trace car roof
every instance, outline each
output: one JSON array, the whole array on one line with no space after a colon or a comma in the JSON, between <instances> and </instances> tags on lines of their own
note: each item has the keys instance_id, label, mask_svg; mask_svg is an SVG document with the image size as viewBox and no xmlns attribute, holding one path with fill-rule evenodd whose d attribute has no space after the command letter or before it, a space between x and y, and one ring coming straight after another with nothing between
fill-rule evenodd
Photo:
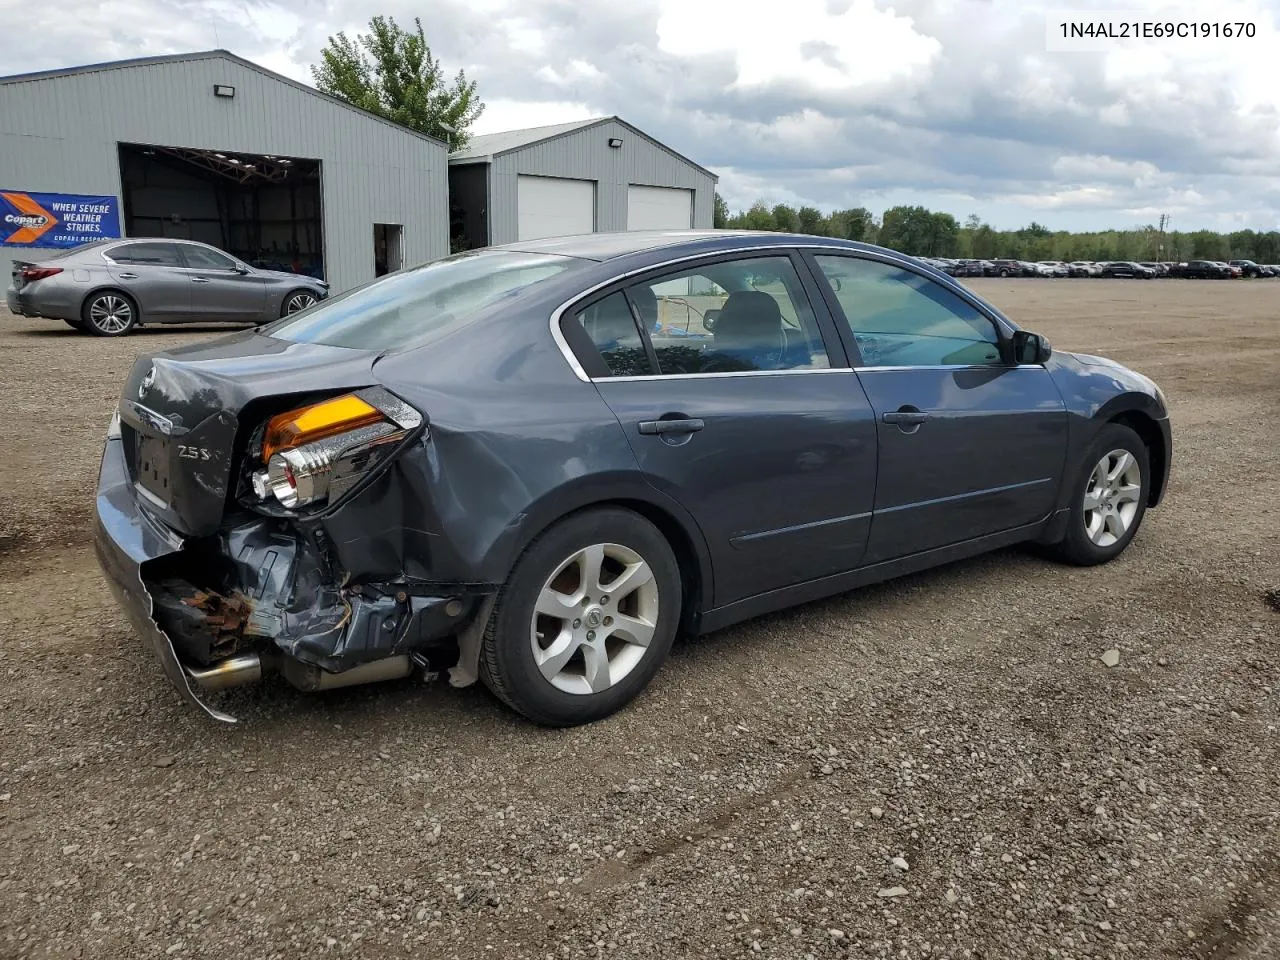
<instances>
[{"instance_id":1,"label":"car roof","mask_svg":"<svg viewBox=\"0 0 1280 960\"><path fill-rule=\"evenodd\" d=\"M593 233L515 242L487 248L493 250L504 250L565 256L589 260L602 261L660 249L673 257L682 253L713 253L719 250L739 249L752 246L805 245L835 246L867 251L880 249L870 245L841 239L804 234L738 230L666 230Z\"/></svg>"}]
</instances>

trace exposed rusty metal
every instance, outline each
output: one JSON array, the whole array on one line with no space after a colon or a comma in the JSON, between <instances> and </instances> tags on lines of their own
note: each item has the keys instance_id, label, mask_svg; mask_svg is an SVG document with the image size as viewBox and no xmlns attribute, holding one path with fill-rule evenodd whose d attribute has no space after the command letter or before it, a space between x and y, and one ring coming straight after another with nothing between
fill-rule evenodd
<instances>
[{"instance_id":1,"label":"exposed rusty metal","mask_svg":"<svg viewBox=\"0 0 1280 960\"><path fill-rule=\"evenodd\" d=\"M193 595L182 599L183 604L199 610L205 615L205 623L219 641L228 642L234 646L245 635L253 610L253 602L238 591L227 597L217 592L200 590Z\"/></svg>"}]
</instances>

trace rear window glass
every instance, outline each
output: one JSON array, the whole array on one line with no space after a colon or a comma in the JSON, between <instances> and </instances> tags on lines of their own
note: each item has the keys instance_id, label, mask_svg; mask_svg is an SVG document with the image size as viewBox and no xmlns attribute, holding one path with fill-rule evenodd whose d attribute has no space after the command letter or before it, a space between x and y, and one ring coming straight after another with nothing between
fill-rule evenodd
<instances>
[{"instance_id":1,"label":"rear window glass","mask_svg":"<svg viewBox=\"0 0 1280 960\"><path fill-rule=\"evenodd\" d=\"M263 332L280 339L370 350L387 350L438 337L464 324L476 311L506 297L517 295L530 287L586 263L575 258L508 251L476 251L457 255L387 276L328 299L308 309L264 327Z\"/></svg>"},{"instance_id":2,"label":"rear window glass","mask_svg":"<svg viewBox=\"0 0 1280 960\"><path fill-rule=\"evenodd\" d=\"M98 240L83 244L67 249L47 254L42 255L42 260L57 260L72 256L95 249L106 247L118 242L117 240Z\"/></svg>"}]
</instances>

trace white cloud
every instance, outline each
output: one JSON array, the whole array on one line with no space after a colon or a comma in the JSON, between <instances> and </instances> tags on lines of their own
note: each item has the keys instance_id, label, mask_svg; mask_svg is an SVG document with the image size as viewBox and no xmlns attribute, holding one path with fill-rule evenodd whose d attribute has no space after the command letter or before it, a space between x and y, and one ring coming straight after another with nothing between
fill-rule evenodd
<instances>
[{"instance_id":1,"label":"white cloud","mask_svg":"<svg viewBox=\"0 0 1280 960\"><path fill-rule=\"evenodd\" d=\"M500 99L485 101L485 110L474 126L472 133L479 135L488 133L589 119L596 115L585 104L554 101L523 101Z\"/></svg>"},{"instance_id":2,"label":"white cloud","mask_svg":"<svg viewBox=\"0 0 1280 960\"><path fill-rule=\"evenodd\" d=\"M926 66L942 47L936 39L917 33L910 18L898 15L867 0L854 0L838 13L827 0L790 0L782 7L764 0L663 0L657 27L658 48L674 55L692 57L723 50L734 54L738 71L737 84L745 88L778 80L799 80L821 89L841 89L864 83L880 83Z\"/></svg>"},{"instance_id":3,"label":"white cloud","mask_svg":"<svg viewBox=\"0 0 1280 960\"><path fill-rule=\"evenodd\" d=\"M1173 213L1180 228L1250 224L1267 229L1280 222L1280 115L1275 64L1280 58L1280 0L1228 0L1210 8L1191 0L1127 0L1123 5L1061 0L1073 8L1121 6L1160 20L1255 22L1256 37L1214 42L1178 38L1090 54L1046 52L1046 5L1030 0L789 0L781 6L760 0L636 0L588 5L580 0L436 0L424 21L429 43L449 74L464 66L487 105L475 134L617 113L721 175L721 191L733 208L761 199L830 208L918 203L1015 227L1033 218L1070 228L1144 222L1156 211ZM0 75L116 58L223 47L303 82L329 34L361 32L372 14L390 14L407 26L423 8L407 0L181 0L63 0L29 7L11 19L0 56Z\"/></svg>"}]
</instances>

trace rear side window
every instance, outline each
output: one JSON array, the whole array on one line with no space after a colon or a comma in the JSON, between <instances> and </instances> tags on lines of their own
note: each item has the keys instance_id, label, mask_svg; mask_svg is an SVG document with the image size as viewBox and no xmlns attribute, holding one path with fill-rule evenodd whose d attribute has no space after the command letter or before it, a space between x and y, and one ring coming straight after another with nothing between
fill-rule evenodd
<instances>
[{"instance_id":1,"label":"rear side window","mask_svg":"<svg viewBox=\"0 0 1280 960\"><path fill-rule=\"evenodd\" d=\"M628 376L647 375L653 373L646 347L627 298L622 292L617 292L579 311L576 318L604 361L610 376Z\"/></svg>"},{"instance_id":2,"label":"rear side window","mask_svg":"<svg viewBox=\"0 0 1280 960\"><path fill-rule=\"evenodd\" d=\"M106 253L108 257L120 264L166 266L183 266L177 245L169 243L131 243L114 248Z\"/></svg>"},{"instance_id":3,"label":"rear side window","mask_svg":"<svg viewBox=\"0 0 1280 960\"><path fill-rule=\"evenodd\" d=\"M415 268L399 271L328 299L307 310L264 327L263 332L280 339L370 350L395 349L433 339L464 325L478 310L519 294L537 284L582 266L586 262L570 257L495 250L482 250L461 254Z\"/></svg>"}]
</instances>

